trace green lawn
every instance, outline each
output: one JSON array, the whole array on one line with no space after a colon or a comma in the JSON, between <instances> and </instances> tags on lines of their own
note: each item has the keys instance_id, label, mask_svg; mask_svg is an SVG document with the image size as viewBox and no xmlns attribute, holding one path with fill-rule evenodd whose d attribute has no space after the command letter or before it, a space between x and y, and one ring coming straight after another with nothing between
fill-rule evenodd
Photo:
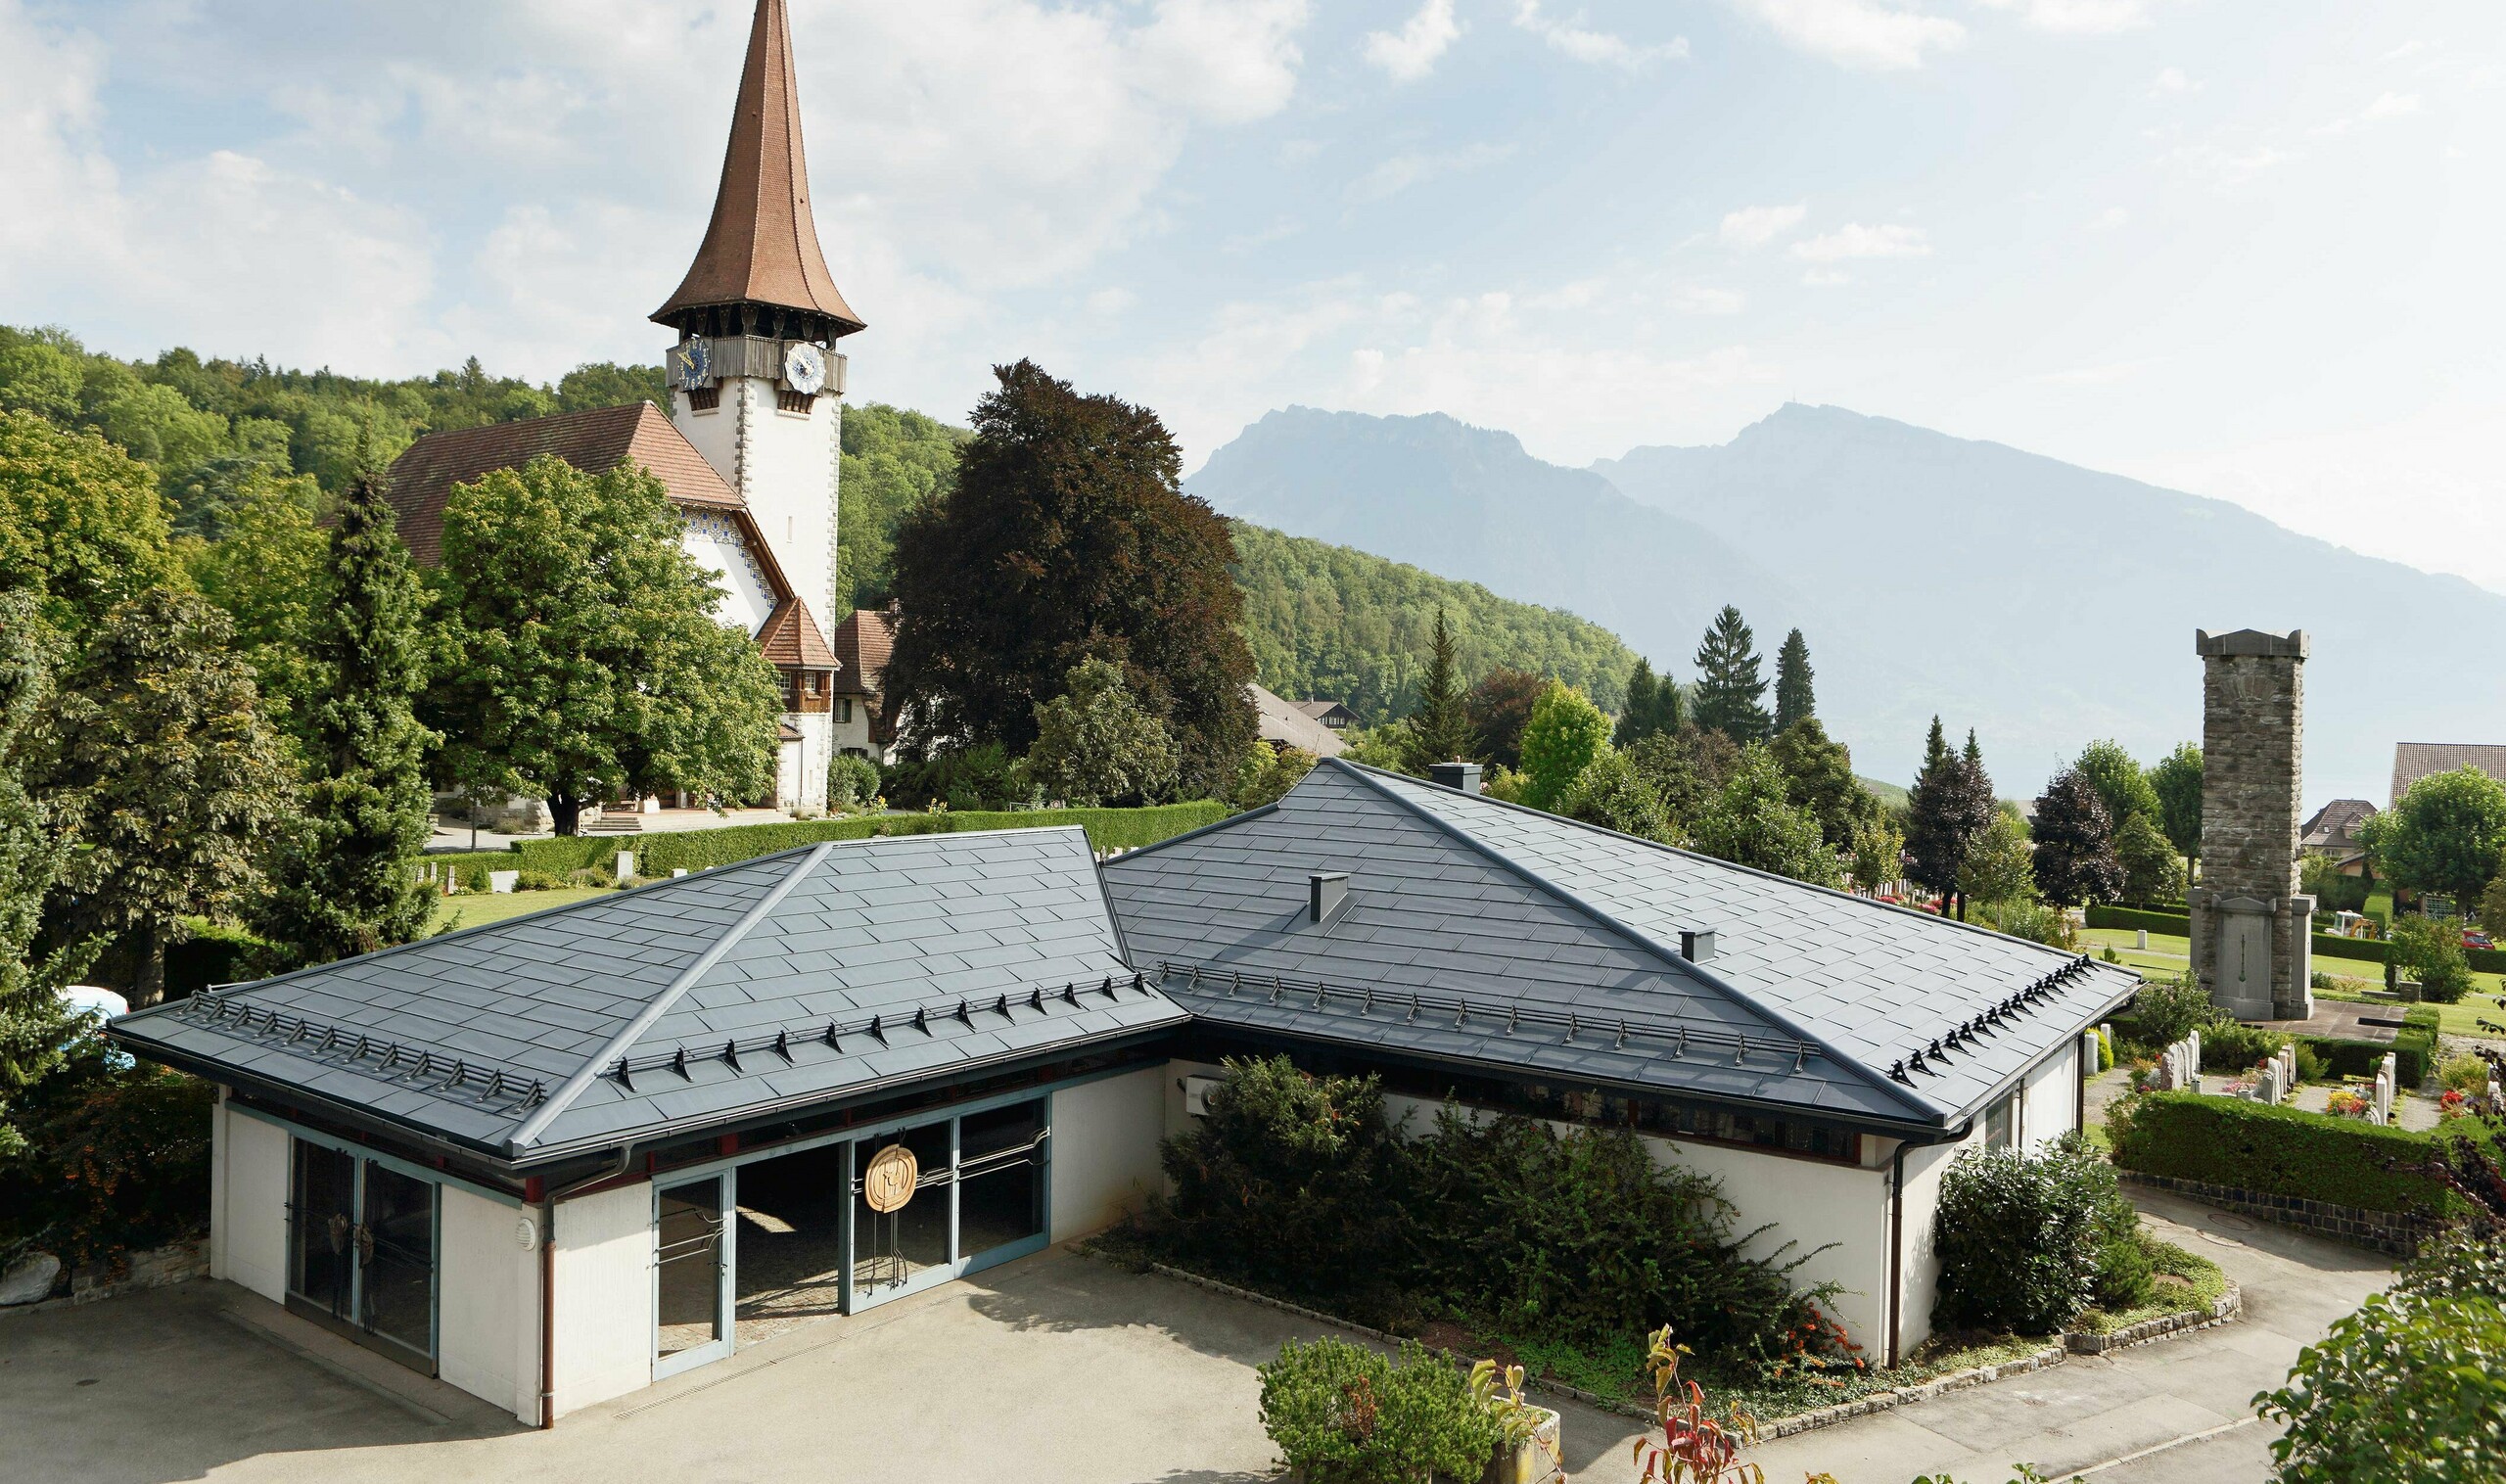
<instances>
[{"instance_id":1,"label":"green lawn","mask_svg":"<svg viewBox=\"0 0 2506 1484\"><path fill-rule=\"evenodd\" d=\"M473 927L609 895L612 888L581 887L503 894L464 894L443 900L437 921L453 929Z\"/></svg>"}]
</instances>

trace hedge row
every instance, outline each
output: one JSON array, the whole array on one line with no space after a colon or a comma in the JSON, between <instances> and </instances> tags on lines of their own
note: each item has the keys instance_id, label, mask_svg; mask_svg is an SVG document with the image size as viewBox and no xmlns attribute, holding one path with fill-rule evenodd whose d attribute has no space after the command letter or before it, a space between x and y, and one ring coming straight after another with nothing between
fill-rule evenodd
<instances>
[{"instance_id":1,"label":"hedge row","mask_svg":"<svg viewBox=\"0 0 2506 1484\"><path fill-rule=\"evenodd\" d=\"M2189 915L2132 907L2092 904L2086 910L2086 927L2110 929L2142 929L2176 936L2189 936ZM2388 961L2389 945L2385 941L2348 938L2317 932L2311 935L2315 955L2380 962ZM2471 969L2482 972L2506 973L2506 949L2466 951Z\"/></svg>"},{"instance_id":2,"label":"hedge row","mask_svg":"<svg viewBox=\"0 0 2506 1484\"><path fill-rule=\"evenodd\" d=\"M1138 809L1068 809L1021 812L975 812L864 815L834 819L793 821L644 835L596 835L515 842L506 852L446 855L427 858L455 871L465 890L483 888L486 869L523 868L558 874L588 867L608 873L621 850L633 852L639 874L661 877L675 869L701 870L822 841L1014 828L1080 825L1097 851L1126 850L1151 844L1227 817L1230 807L1215 800Z\"/></svg>"},{"instance_id":3,"label":"hedge row","mask_svg":"<svg viewBox=\"0 0 2506 1484\"><path fill-rule=\"evenodd\" d=\"M2189 917L2184 914L2114 905L2091 904L2086 908L2085 925L2093 929L2146 929L2153 932L2176 936L2189 936Z\"/></svg>"},{"instance_id":4,"label":"hedge row","mask_svg":"<svg viewBox=\"0 0 2506 1484\"><path fill-rule=\"evenodd\" d=\"M2460 1199L2427 1177L2390 1166L2423 1164L2435 1157L2438 1136L2322 1113L2186 1091L2157 1091L2136 1096L2111 1116L2113 1162L2123 1169L2373 1211L2431 1216L2460 1215Z\"/></svg>"}]
</instances>

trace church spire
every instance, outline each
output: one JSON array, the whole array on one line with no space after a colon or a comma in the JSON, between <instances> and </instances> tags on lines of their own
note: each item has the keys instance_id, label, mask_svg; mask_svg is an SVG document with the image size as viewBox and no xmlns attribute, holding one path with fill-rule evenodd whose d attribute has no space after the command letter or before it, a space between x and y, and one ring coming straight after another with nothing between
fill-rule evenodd
<instances>
[{"instance_id":1,"label":"church spire","mask_svg":"<svg viewBox=\"0 0 2506 1484\"><path fill-rule=\"evenodd\" d=\"M758 334L797 339L833 339L864 328L834 284L823 257L812 211L785 0L758 0L717 200L704 240L681 285L651 317L655 322L697 334Z\"/></svg>"}]
</instances>

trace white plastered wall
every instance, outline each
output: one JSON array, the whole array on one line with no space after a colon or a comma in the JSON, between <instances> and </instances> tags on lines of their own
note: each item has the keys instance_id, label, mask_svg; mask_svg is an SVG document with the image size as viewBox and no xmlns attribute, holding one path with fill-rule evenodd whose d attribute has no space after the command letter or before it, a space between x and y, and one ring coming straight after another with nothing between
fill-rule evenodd
<instances>
[{"instance_id":1,"label":"white plastered wall","mask_svg":"<svg viewBox=\"0 0 2506 1484\"><path fill-rule=\"evenodd\" d=\"M1885 1318L1887 1216L1884 1170L1715 1143L1640 1134L1639 1137L1658 1163L1713 1178L1734 1209L1730 1229L1736 1235L1768 1227L1742 1248L1747 1255L1787 1262L1822 1247L1791 1274L1796 1288L1832 1281L1842 1287L1829 1308L1853 1342L1875 1357L1881 1352ZM1432 1127L1438 1103L1399 1094L1386 1095L1386 1114L1397 1125L1407 1115L1411 1134L1421 1134ZM1577 1126L1552 1122L1561 1132ZM1476 1118L1496 1115L1473 1109ZM1795 1245L1778 1256L1788 1240Z\"/></svg>"},{"instance_id":2,"label":"white plastered wall","mask_svg":"<svg viewBox=\"0 0 2506 1484\"><path fill-rule=\"evenodd\" d=\"M673 393L673 423L715 469L739 493L784 574L824 631L833 615L840 401L831 394L819 394L808 414L779 411L774 383L758 378L736 377L721 381L718 408L703 413L691 409L685 392Z\"/></svg>"},{"instance_id":3,"label":"white plastered wall","mask_svg":"<svg viewBox=\"0 0 2506 1484\"><path fill-rule=\"evenodd\" d=\"M1931 1311L1938 1289L1939 1262L1934 1247L1935 1217L1942 1174L1960 1153L1983 1146L1984 1119L1978 1114L1968 1136L1958 1142L1913 1147L1906 1152L1904 1163L1903 1269L1900 1275L1899 1358L1912 1353L1931 1332Z\"/></svg>"},{"instance_id":4,"label":"white plastered wall","mask_svg":"<svg viewBox=\"0 0 2506 1484\"><path fill-rule=\"evenodd\" d=\"M554 1293L555 1409L558 1415L644 1387L652 1381L655 1329L653 1283L654 1243L653 1193L650 1184L637 1183L560 1202L554 1213Z\"/></svg>"},{"instance_id":5,"label":"white plastered wall","mask_svg":"<svg viewBox=\"0 0 2506 1484\"><path fill-rule=\"evenodd\" d=\"M2019 1113L2020 1148L2033 1148L2074 1130L2078 1112L2077 1090L2079 1039L2072 1037L2066 1048L2050 1056L2025 1075Z\"/></svg>"},{"instance_id":6,"label":"white plastered wall","mask_svg":"<svg viewBox=\"0 0 2506 1484\"><path fill-rule=\"evenodd\" d=\"M283 1129L230 1109L221 1097L212 1114L211 1189L211 1274L275 1302L284 1302L291 1140Z\"/></svg>"},{"instance_id":7,"label":"white plastered wall","mask_svg":"<svg viewBox=\"0 0 2506 1484\"><path fill-rule=\"evenodd\" d=\"M1051 1241L1059 1242L1096 1230L1135 1211L1160 1182L1159 1145L1165 1123L1166 1069L1155 1066L1055 1091L1051 1096L1050 1209L1048 1227Z\"/></svg>"},{"instance_id":8,"label":"white plastered wall","mask_svg":"<svg viewBox=\"0 0 2506 1484\"><path fill-rule=\"evenodd\" d=\"M527 1209L447 1184L441 1187L441 1241L439 1287L439 1374L444 1382L513 1411L518 1419L532 1424L538 1420L537 1333L539 1320L537 1228Z\"/></svg>"}]
</instances>

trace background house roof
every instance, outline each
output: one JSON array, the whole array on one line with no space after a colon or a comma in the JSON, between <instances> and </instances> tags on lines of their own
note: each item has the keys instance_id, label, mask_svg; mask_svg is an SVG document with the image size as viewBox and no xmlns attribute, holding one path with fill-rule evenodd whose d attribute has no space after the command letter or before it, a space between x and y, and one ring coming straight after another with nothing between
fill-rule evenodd
<instances>
[{"instance_id":1,"label":"background house roof","mask_svg":"<svg viewBox=\"0 0 2506 1484\"><path fill-rule=\"evenodd\" d=\"M1104 874L1137 961L1179 967L1161 982L1194 1015L1252 1029L1659 1087L1664 1090L1786 1103L1830 1114L1942 1125L1973 1112L2011 1078L2137 989L2138 977L2010 937L1760 873L1539 812L1334 760L1322 765L1276 805L1108 862ZM1504 1030L1509 1007L1571 1015L1610 1034L1574 1041ZM1348 905L1321 926L1307 921L1308 877L1319 870L1350 872ZM1411 993L1482 1007L1468 1016L1409 1014ZM1715 931L1717 950L1700 964L1680 956L1681 932ZM1773 1050L1736 1056L1737 1037ZM1274 977L1325 991L1288 989L1272 996ZM1640 1030L1620 1044L1614 1030L1622 1021ZM2032 991L2027 1009L2004 1008Z\"/></svg>"},{"instance_id":2,"label":"background house roof","mask_svg":"<svg viewBox=\"0 0 2506 1484\"><path fill-rule=\"evenodd\" d=\"M875 698L880 695L884 670L892 652L898 612L893 608L865 610L858 608L837 625L832 639L833 655L843 670L837 683L838 693Z\"/></svg>"},{"instance_id":3,"label":"background house roof","mask_svg":"<svg viewBox=\"0 0 2506 1484\"><path fill-rule=\"evenodd\" d=\"M787 595L760 629L757 639L767 661L780 667L833 672L839 668L839 661L822 636L817 624L798 594Z\"/></svg>"},{"instance_id":4,"label":"background house roof","mask_svg":"<svg viewBox=\"0 0 2506 1484\"><path fill-rule=\"evenodd\" d=\"M2471 765L2501 781L2506 781L2506 745L2416 743L2396 743L2389 805L2397 801L2410 785L2423 777Z\"/></svg>"},{"instance_id":5,"label":"background house roof","mask_svg":"<svg viewBox=\"0 0 2506 1484\"><path fill-rule=\"evenodd\" d=\"M1257 713L1257 735L1264 741L1295 747L1318 757L1340 757L1347 747L1340 737L1298 704L1287 701L1258 684L1247 687Z\"/></svg>"},{"instance_id":6,"label":"background house roof","mask_svg":"<svg viewBox=\"0 0 2506 1484\"><path fill-rule=\"evenodd\" d=\"M2379 812L2366 800L2339 799L2325 805L2300 827L2300 849L2342 855L2353 854L2359 847L2356 831L2359 825Z\"/></svg>"},{"instance_id":7,"label":"background house roof","mask_svg":"<svg viewBox=\"0 0 2506 1484\"><path fill-rule=\"evenodd\" d=\"M1076 827L826 843L158 1007L117 1020L114 1034L145 1053L277 1084L521 1164L713 1126L779 1105L811 1103L1183 1021L1184 1013L1151 987L1134 987L1084 833Z\"/></svg>"},{"instance_id":8,"label":"background house roof","mask_svg":"<svg viewBox=\"0 0 2506 1484\"><path fill-rule=\"evenodd\" d=\"M584 473L599 475L631 460L660 479L674 505L745 512L743 501L666 416L649 402L425 434L400 454L387 474L387 497L394 508L400 537L418 564L431 567L441 562L442 515L451 488L498 469L518 467L542 454L554 454Z\"/></svg>"}]
</instances>

